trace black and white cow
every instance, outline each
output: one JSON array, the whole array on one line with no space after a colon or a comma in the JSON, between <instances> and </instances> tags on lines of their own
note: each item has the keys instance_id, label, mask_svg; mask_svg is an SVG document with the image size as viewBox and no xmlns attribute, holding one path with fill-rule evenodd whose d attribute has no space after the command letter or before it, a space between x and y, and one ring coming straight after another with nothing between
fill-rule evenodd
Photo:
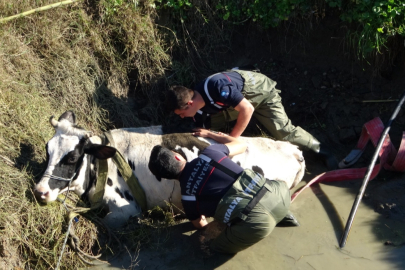
<instances>
[{"instance_id":1,"label":"black and white cow","mask_svg":"<svg viewBox=\"0 0 405 270\"><path fill-rule=\"evenodd\" d=\"M40 202L54 202L59 194L67 191L69 182L65 179L73 179L69 188L80 196L87 196L90 200L94 194L97 177L96 158L105 158L114 153L110 148L102 145L102 139L98 136L91 136L90 132L76 126L76 115L71 111L67 111L57 120L51 117L50 122L55 129L55 134L46 145L48 160L48 166L43 176L36 185L34 191L35 195ZM194 137L191 133L163 134L160 125L141 128L127 128L112 130L111 133L116 149L120 151L129 164L140 183L146 195L148 209L158 206L165 207L169 201L181 209L181 198L179 182L172 180L157 181L148 168L148 160L153 146L160 144L171 149L175 149L184 155L187 160L191 160L197 157L200 150L216 142L210 139ZM233 160L245 168L250 168L264 175L270 179L285 181L290 188L294 186L302 179L305 169L305 163L301 151L295 146L287 142L276 141L266 138L244 138L248 146L246 153L235 156ZM132 216L141 216L141 210L134 199L128 186L112 161L108 159L108 179L105 186L103 201L109 212L105 218L105 222L112 227L122 226Z\"/></svg>"}]
</instances>

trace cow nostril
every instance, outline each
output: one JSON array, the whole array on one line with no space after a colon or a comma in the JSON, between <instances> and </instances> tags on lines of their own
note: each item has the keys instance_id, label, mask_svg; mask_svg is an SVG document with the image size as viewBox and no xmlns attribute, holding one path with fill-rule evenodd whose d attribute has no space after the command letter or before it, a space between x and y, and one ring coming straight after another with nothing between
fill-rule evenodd
<instances>
[{"instance_id":1,"label":"cow nostril","mask_svg":"<svg viewBox=\"0 0 405 270\"><path fill-rule=\"evenodd\" d=\"M36 190L35 189L34 194L38 199L45 199L45 198L49 193L48 191L44 191Z\"/></svg>"}]
</instances>

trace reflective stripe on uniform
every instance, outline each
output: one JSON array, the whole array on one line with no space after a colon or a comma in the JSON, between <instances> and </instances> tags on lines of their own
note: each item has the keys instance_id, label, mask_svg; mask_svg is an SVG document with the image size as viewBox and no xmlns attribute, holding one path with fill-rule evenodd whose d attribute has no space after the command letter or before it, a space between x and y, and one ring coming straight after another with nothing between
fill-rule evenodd
<instances>
[{"instance_id":1,"label":"reflective stripe on uniform","mask_svg":"<svg viewBox=\"0 0 405 270\"><path fill-rule=\"evenodd\" d=\"M208 91L208 83L210 79L214 76L218 74L219 74L221 73L217 73L212 75L207 78L204 84L204 90L208 99L209 99L211 104L220 109L223 109L223 107L215 103L213 99L211 97Z\"/></svg>"},{"instance_id":2,"label":"reflective stripe on uniform","mask_svg":"<svg viewBox=\"0 0 405 270\"><path fill-rule=\"evenodd\" d=\"M187 201L196 201L196 197L193 195L182 195L182 200Z\"/></svg>"},{"instance_id":3,"label":"reflective stripe on uniform","mask_svg":"<svg viewBox=\"0 0 405 270\"><path fill-rule=\"evenodd\" d=\"M200 154L198 157L203 160L209 163L212 159L203 154Z\"/></svg>"},{"instance_id":4,"label":"reflective stripe on uniform","mask_svg":"<svg viewBox=\"0 0 405 270\"><path fill-rule=\"evenodd\" d=\"M201 115L205 114L204 113L203 111L199 110L196 112ZM211 115L207 113L206 116L207 116Z\"/></svg>"}]
</instances>

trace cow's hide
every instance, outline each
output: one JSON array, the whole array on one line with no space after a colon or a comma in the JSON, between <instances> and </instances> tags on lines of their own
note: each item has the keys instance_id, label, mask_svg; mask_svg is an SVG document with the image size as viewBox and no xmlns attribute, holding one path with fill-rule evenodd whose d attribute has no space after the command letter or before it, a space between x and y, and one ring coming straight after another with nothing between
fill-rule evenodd
<instances>
[{"instance_id":1,"label":"cow's hide","mask_svg":"<svg viewBox=\"0 0 405 270\"><path fill-rule=\"evenodd\" d=\"M50 202L56 200L57 196L68 189L68 181L57 180L52 177L73 179L69 188L79 195L91 199L94 194L97 177L97 171L96 160L112 154L111 149L101 145L103 140L98 136L91 136L89 132L76 126L74 113L68 110L57 121L51 117L50 121L55 130L55 134L47 143L48 166L43 176L36 186L34 191L37 199L43 202ZM114 147L123 154L143 188L146 195L148 209L158 206L165 207L170 202L180 209L182 208L179 181L163 179L160 183L148 169L148 161L152 147L158 144L179 152L189 161L197 157L200 151L210 144L216 144L214 140L194 137L191 133L163 134L160 125L151 127L118 129L110 131L114 142ZM280 142L265 138L251 138L243 137L248 146L245 153L233 157L234 161L244 168L250 168L270 179L285 181L290 188L294 186L302 179L305 169L305 163L301 151L295 146L287 142ZM134 199L129 188L112 161L108 158L108 174L103 201L109 212L105 218L106 223L113 227L120 227L132 216L141 216L141 210Z\"/></svg>"}]
</instances>

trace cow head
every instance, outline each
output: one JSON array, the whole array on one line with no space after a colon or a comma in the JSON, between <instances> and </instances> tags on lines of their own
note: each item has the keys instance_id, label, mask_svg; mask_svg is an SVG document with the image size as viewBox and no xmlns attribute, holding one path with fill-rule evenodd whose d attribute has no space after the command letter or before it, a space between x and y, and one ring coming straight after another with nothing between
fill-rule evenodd
<instances>
[{"instance_id":1,"label":"cow head","mask_svg":"<svg viewBox=\"0 0 405 270\"><path fill-rule=\"evenodd\" d=\"M34 193L37 199L42 202L48 202L55 201L59 194L68 190L73 190L79 195L83 195L90 185L91 165L91 160L89 154L93 155L97 158L108 158L115 154L116 149L105 146L92 144L89 139L90 133L83 129L76 126L76 116L72 111L68 111L61 115L57 122L52 115L50 120L51 125L55 128L55 135L47 142L46 147L48 167L40 180L36 185L34 189Z\"/></svg>"}]
</instances>

